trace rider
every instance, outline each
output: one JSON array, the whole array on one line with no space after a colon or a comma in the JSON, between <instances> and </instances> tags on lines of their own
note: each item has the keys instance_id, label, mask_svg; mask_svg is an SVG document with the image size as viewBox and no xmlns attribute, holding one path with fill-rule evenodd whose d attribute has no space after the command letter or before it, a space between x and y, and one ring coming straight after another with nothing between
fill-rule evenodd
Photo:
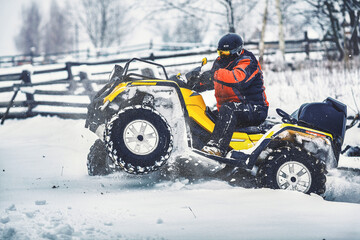
<instances>
[{"instance_id":1,"label":"rider","mask_svg":"<svg viewBox=\"0 0 360 240\"><path fill-rule=\"evenodd\" d=\"M202 151L213 155L222 156L226 155L232 136L236 127L244 127L260 125L266 119L268 111L269 104L267 100L263 83L263 76L260 64L251 52L243 49L244 41L238 34L232 33L228 33L219 40L217 49L219 56L214 63L212 67L214 85L218 111L218 117L215 123L215 127L208 143L203 147Z\"/></svg>"}]
</instances>

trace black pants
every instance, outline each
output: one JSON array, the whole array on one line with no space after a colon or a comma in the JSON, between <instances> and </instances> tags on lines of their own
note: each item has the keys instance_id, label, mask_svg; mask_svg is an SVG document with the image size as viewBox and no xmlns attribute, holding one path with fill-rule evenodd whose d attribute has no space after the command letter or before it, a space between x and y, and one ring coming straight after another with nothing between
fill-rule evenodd
<instances>
[{"instance_id":1,"label":"black pants","mask_svg":"<svg viewBox=\"0 0 360 240\"><path fill-rule=\"evenodd\" d=\"M266 119L268 112L268 107L259 105L248 104L233 102L228 102L230 103L225 103L220 107L218 117L215 123L215 127L213 132L210 138L208 145L218 147L222 152L227 152L232 136L236 127L239 128L251 126L257 126L261 124Z\"/></svg>"}]
</instances>

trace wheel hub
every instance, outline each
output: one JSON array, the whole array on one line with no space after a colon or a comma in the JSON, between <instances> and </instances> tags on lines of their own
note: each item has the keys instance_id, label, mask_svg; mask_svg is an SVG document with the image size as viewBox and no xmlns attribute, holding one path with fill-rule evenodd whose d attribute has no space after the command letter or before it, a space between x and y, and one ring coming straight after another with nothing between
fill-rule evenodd
<instances>
[{"instance_id":1,"label":"wheel hub","mask_svg":"<svg viewBox=\"0 0 360 240\"><path fill-rule=\"evenodd\" d=\"M307 192L310 188L312 181L311 175L310 172L307 167L303 164L299 162L295 161L289 161L281 165L277 172L276 178L279 188L282 189L293 190L303 192Z\"/></svg>"},{"instance_id":2,"label":"wheel hub","mask_svg":"<svg viewBox=\"0 0 360 240\"><path fill-rule=\"evenodd\" d=\"M145 155L149 154L155 150L158 145L159 141L159 136L158 132L154 126L148 121L144 120L134 120L125 127L123 137L125 145L128 149L128 150L134 154L141 155Z\"/></svg>"}]
</instances>

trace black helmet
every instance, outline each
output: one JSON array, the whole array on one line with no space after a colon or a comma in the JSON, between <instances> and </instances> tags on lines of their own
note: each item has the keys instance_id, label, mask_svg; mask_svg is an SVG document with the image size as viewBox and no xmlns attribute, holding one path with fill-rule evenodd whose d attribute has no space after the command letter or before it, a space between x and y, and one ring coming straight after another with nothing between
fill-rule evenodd
<instances>
[{"instance_id":1,"label":"black helmet","mask_svg":"<svg viewBox=\"0 0 360 240\"><path fill-rule=\"evenodd\" d=\"M235 33L228 33L221 38L218 43L218 47L217 49L219 56L224 57L232 56L236 54L241 52L243 48L244 43L242 37Z\"/></svg>"}]
</instances>

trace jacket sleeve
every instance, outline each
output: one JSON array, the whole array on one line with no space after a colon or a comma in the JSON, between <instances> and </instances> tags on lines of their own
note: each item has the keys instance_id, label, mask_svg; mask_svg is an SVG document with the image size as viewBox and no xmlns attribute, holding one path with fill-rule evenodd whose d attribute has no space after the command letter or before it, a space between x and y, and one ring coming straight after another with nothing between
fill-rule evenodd
<instances>
[{"instance_id":1,"label":"jacket sleeve","mask_svg":"<svg viewBox=\"0 0 360 240\"><path fill-rule=\"evenodd\" d=\"M255 63L251 62L251 60L249 59L243 59L231 70L224 69L224 68L220 69L215 72L214 77L215 81L216 81L224 85L232 87L234 83L235 84L239 87L241 88L245 88L251 84L252 80L256 74L260 71L260 67Z\"/></svg>"}]
</instances>

